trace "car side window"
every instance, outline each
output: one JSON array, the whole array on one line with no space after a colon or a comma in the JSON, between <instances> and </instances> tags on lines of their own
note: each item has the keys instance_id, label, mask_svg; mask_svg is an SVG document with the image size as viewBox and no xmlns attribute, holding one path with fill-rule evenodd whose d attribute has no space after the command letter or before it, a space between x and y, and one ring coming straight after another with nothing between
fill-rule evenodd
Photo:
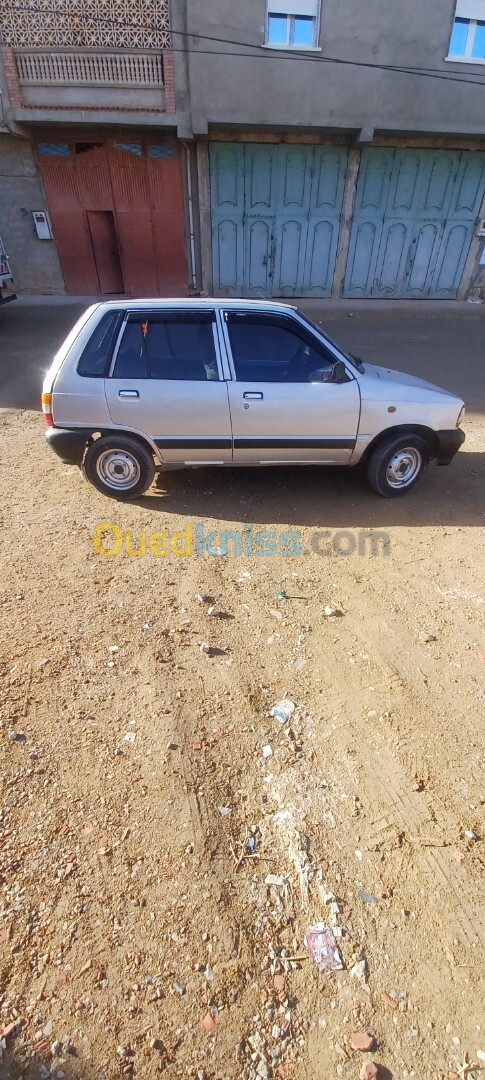
<instances>
[{"instance_id":1,"label":"car side window","mask_svg":"<svg viewBox=\"0 0 485 1080\"><path fill-rule=\"evenodd\" d=\"M226 318L237 381L256 382L278 382L299 383L312 381L312 375L323 368L334 365L334 358L318 342L314 342L310 333L288 318L228 312Z\"/></svg>"},{"instance_id":2,"label":"car side window","mask_svg":"<svg viewBox=\"0 0 485 1080\"><path fill-rule=\"evenodd\" d=\"M213 313L146 313L130 316L120 344L113 372L113 378L122 378L193 381L219 380L213 330Z\"/></svg>"},{"instance_id":3,"label":"car side window","mask_svg":"<svg viewBox=\"0 0 485 1080\"><path fill-rule=\"evenodd\" d=\"M83 351L77 365L77 373L84 377L102 378L106 376L122 317L122 311L110 311L102 317L90 339Z\"/></svg>"}]
</instances>

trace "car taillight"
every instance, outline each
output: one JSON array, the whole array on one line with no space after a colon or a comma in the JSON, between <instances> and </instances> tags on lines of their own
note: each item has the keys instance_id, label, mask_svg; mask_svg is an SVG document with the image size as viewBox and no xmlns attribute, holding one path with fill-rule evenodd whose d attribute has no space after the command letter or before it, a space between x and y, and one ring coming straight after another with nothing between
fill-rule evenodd
<instances>
[{"instance_id":1,"label":"car taillight","mask_svg":"<svg viewBox=\"0 0 485 1080\"><path fill-rule=\"evenodd\" d=\"M48 426L53 426L52 405L52 393L42 393L41 397L42 407L43 412L45 421Z\"/></svg>"}]
</instances>

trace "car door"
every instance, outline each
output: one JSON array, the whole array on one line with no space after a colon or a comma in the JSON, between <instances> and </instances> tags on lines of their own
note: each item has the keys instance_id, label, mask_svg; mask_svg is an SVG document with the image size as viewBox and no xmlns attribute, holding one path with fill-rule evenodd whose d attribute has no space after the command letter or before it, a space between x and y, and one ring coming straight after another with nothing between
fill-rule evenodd
<instances>
[{"instance_id":1,"label":"car door","mask_svg":"<svg viewBox=\"0 0 485 1080\"><path fill-rule=\"evenodd\" d=\"M214 310L162 310L128 311L105 386L108 408L113 423L121 427L147 433L156 443L164 460L168 462L199 463L226 463L232 460L232 442L227 387L222 375Z\"/></svg>"},{"instance_id":2,"label":"car door","mask_svg":"<svg viewBox=\"0 0 485 1080\"><path fill-rule=\"evenodd\" d=\"M357 380L349 370L344 381L322 381L322 373L329 377L337 358L298 318L282 314L228 309L223 314L224 333L232 374L228 387L234 443L233 458L235 463L315 462L348 463L355 444L359 420L360 396Z\"/></svg>"}]
</instances>

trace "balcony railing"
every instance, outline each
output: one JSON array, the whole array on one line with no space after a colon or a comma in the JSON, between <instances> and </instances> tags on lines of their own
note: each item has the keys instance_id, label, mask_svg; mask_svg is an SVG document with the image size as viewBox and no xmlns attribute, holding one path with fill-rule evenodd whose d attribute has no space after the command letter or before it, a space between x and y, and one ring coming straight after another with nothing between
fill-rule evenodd
<instances>
[{"instance_id":1,"label":"balcony railing","mask_svg":"<svg viewBox=\"0 0 485 1080\"><path fill-rule=\"evenodd\" d=\"M116 87L129 86L134 89L158 87L163 87L163 66L162 53L154 51L147 52L80 50L39 50L15 49L19 80L22 86L54 86L59 84L85 86L107 86Z\"/></svg>"}]
</instances>

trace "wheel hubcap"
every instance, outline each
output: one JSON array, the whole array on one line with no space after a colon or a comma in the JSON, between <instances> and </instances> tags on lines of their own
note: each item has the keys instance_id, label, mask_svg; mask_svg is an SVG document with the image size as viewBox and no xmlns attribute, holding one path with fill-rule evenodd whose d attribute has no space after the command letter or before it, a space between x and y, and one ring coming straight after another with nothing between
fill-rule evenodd
<instances>
[{"instance_id":1,"label":"wheel hubcap","mask_svg":"<svg viewBox=\"0 0 485 1080\"><path fill-rule=\"evenodd\" d=\"M413 447L407 447L399 450L391 459L387 467L386 476L387 482L391 488L397 489L409 486L415 479L421 470L422 464L422 457L420 451Z\"/></svg>"},{"instance_id":2,"label":"wheel hubcap","mask_svg":"<svg viewBox=\"0 0 485 1080\"><path fill-rule=\"evenodd\" d=\"M98 459L96 467L98 477L108 487L114 490L128 490L135 486L140 478L140 466L136 458L128 452L120 449L110 449L102 453Z\"/></svg>"}]
</instances>

